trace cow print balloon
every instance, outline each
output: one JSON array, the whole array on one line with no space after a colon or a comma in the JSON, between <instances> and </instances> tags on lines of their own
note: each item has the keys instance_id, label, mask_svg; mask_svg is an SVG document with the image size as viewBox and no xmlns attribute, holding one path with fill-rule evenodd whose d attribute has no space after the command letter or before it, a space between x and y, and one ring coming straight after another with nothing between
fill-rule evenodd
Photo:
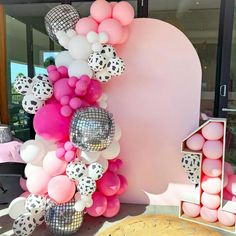
<instances>
[{"instance_id":1,"label":"cow print balloon","mask_svg":"<svg viewBox=\"0 0 236 236\"><path fill-rule=\"evenodd\" d=\"M23 76L19 76L21 77L17 77L14 83L14 87L17 93L24 95L31 93L33 82L33 80L29 77Z\"/></svg>"},{"instance_id":2,"label":"cow print balloon","mask_svg":"<svg viewBox=\"0 0 236 236\"><path fill-rule=\"evenodd\" d=\"M189 179L191 183L195 184L199 184L200 178L200 170L198 170L194 172L188 172L188 179Z\"/></svg>"},{"instance_id":3,"label":"cow print balloon","mask_svg":"<svg viewBox=\"0 0 236 236\"><path fill-rule=\"evenodd\" d=\"M103 173L103 169L104 170L102 165L99 163L95 162L95 163L90 164L88 168L88 176L95 180L97 180L101 178Z\"/></svg>"},{"instance_id":4,"label":"cow print balloon","mask_svg":"<svg viewBox=\"0 0 236 236\"><path fill-rule=\"evenodd\" d=\"M20 236L27 236L31 234L35 230L36 226L36 221L31 213L26 213L21 215L14 221L13 226L13 230L15 234L15 235Z\"/></svg>"},{"instance_id":5,"label":"cow print balloon","mask_svg":"<svg viewBox=\"0 0 236 236\"><path fill-rule=\"evenodd\" d=\"M98 52L95 52L91 54L88 59L88 64L91 69L96 72L99 71L103 70L105 68L106 64L106 59L102 54Z\"/></svg>"},{"instance_id":6,"label":"cow print balloon","mask_svg":"<svg viewBox=\"0 0 236 236\"><path fill-rule=\"evenodd\" d=\"M45 217L46 211L45 210L39 213L34 215L35 221L36 219L36 224L39 225L43 224L45 220L44 215Z\"/></svg>"},{"instance_id":7,"label":"cow print balloon","mask_svg":"<svg viewBox=\"0 0 236 236\"><path fill-rule=\"evenodd\" d=\"M25 111L30 114L34 114L44 105L44 101L41 101L36 98L35 98L33 94L28 94L25 96L24 97L22 101L22 106Z\"/></svg>"},{"instance_id":8,"label":"cow print balloon","mask_svg":"<svg viewBox=\"0 0 236 236\"><path fill-rule=\"evenodd\" d=\"M50 83L50 82L47 75L45 74L39 74L33 77L33 83L35 83L41 81L45 82Z\"/></svg>"},{"instance_id":9,"label":"cow print balloon","mask_svg":"<svg viewBox=\"0 0 236 236\"><path fill-rule=\"evenodd\" d=\"M76 161L78 160L74 161L73 161L68 164L66 169L66 173L69 178L73 180L77 181L80 180L78 179L87 175L87 168L85 164L81 161Z\"/></svg>"},{"instance_id":10,"label":"cow print balloon","mask_svg":"<svg viewBox=\"0 0 236 236\"><path fill-rule=\"evenodd\" d=\"M115 58L111 58L108 62L106 68L109 73L113 76L117 76L121 75L124 71L125 70L125 66L124 62L121 58L117 57Z\"/></svg>"},{"instance_id":11,"label":"cow print balloon","mask_svg":"<svg viewBox=\"0 0 236 236\"><path fill-rule=\"evenodd\" d=\"M101 54L108 60L112 58L116 57L117 54L116 53L115 49L110 45L104 44L102 50L101 49Z\"/></svg>"},{"instance_id":12,"label":"cow print balloon","mask_svg":"<svg viewBox=\"0 0 236 236\"><path fill-rule=\"evenodd\" d=\"M52 83L50 83L43 81L39 81L35 83L32 90L33 90L33 95L38 99L43 101L49 99L53 94L53 88L51 84Z\"/></svg>"},{"instance_id":13,"label":"cow print balloon","mask_svg":"<svg viewBox=\"0 0 236 236\"><path fill-rule=\"evenodd\" d=\"M45 196L41 195L32 194L27 197L25 206L26 210L32 214L37 214L45 210L46 206L46 200L47 200Z\"/></svg>"},{"instance_id":14,"label":"cow print balloon","mask_svg":"<svg viewBox=\"0 0 236 236\"><path fill-rule=\"evenodd\" d=\"M95 180L94 180L90 177L83 177L79 179L79 185L78 183L77 188L81 195L88 195L86 196L93 194L96 190L96 184Z\"/></svg>"},{"instance_id":15,"label":"cow print balloon","mask_svg":"<svg viewBox=\"0 0 236 236\"><path fill-rule=\"evenodd\" d=\"M95 72L95 77L98 81L103 82L104 82L104 83L109 81L111 78L112 77L109 72L105 69L104 69L101 71Z\"/></svg>"},{"instance_id":16,"label":"cow print balloon","mask_svg":"<svg viewBox=\"0 0 236 236\"><path fill-rule=\"evenodd\" d=\"M181 161L183 167L186 173L187 172L192 172L192 173L198 170L199 170L200 166L200 155L198 154L190 154L186 153L188 154L184 154Z\"/></svg>"}]
</instances>

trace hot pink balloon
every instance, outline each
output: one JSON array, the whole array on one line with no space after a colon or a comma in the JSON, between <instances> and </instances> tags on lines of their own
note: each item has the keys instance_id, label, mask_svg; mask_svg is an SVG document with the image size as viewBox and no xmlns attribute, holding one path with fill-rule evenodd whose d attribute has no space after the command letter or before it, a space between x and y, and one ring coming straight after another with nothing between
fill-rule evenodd
<instances>
[{"instance_id":1,"label":"hot pink balloon","mask_svg":"<svg viewBox=\"0 0 236 236\"><path fill-rule=\"evenodd\" d=\"M102 21L102 22L99 26L98 31L99 33L104 32L108 34L109 39L108 43L113 44L117 44L121 41L123 33L123 28L122 26L117 20L113 19L109 19Z\"/></svg>"},{"instance_id":2,"label":"hot pink balloon","mask_svg":"<svg viewBox=\"0 0 236 236\"><path fill-rule=\"evenodd\" d=\"M209 194L205 192L203 192L201 198L201 203L206 207L210 209L218 209L218 208L220 205L220 196L216 194Z\"/></svg>"},{"instance_id":3,"label":"hot pink balloon","mask_svg":"<svg viewBox=\"0 0 236 236\"><path fill-rule=\"evenodd\" d=\"M39 169L36 171L28 177L26 184L29 191L30 192L34 194L43 194L48 192L48 184L51 179L51 177L47 172L42 169Z\"/></svg>"},{"instance_id":4,"label":"hot pink balloon","mask_svg":"<svg viewBox=\"0 0 236 236\"><path fill-rule=\"evenodd\" d=\"M47 71L49 74L52 70L53 71L57 70L57 67L54 65L50 65L47 67Z\"/></svg>"},{"instance_id":5,"label":"hot pink balloon","mask_svg":"<svg viewBox=\"0 0 236 236\"><path fill-rule=\"evenodd\" d=\"M128 25L133 21L135 13L134 14L134 10L132 6L132 5L125 1L120 1L122 2L118 2L113 8L112 17L117 20L124 26Z\"/></svg>"},{"instance_id":6,"label":"hot pink balloon","mask_svg":"<svg viewBox=\"0 0 236 236\"><path fill-rule=\"evenodd\" d=\"M114 162L109 162L109 164L108 169L112 172L117 172L119 168L118 169L118 165Z\"/></svg>"},{"instance_id":7,"label":"hot pink balloon","mask_svg":"<svg viewBox=\"0 0 236 236\"><path fill-rule=\"evenodd\" d=\"M97 186L100 192L104 194L106 196L110 196L114 195L119 191L120 187L120 180L117 174L114 173L110 171L107 171L103 176L102 178L97 181Z\"/></svg>"},{"instance_id":8,"label":"hot pink balloon","mask_svg":"<svg viewBox=\"0 0 236 236\"><path fill-rule=\"evenodd\" d=\"M97 0L95 1L94 1L90 8L90 13L93 18L99 23L105 20L106 19L111 18L112 14L112 7L107 1L103 0Z\"/></svg>"},{"instance_id":9,"label":"hot pink balloon","mask_svg":"<svg viewBox=\"0 0 236 236\"><path fill-rule=\"evenodd\" d=\"M191 150L196 151L200 151L202 148L205 142L205 140L201 134L198 133L193 135L186 141L186 146Z\"/></svg>"},{"instance_id":10,"label":"hot pink balloon","mask_svg":"<svg viewBox=\"0 0 236 236\"><path fill-rule=\"evenodd\" d=\"M52 152L48 152L44 158L43 163L43 168L46 172L52 176L56 176L61 174L65 172L67 166L67 162L56 157L56 151L50 151Z\"/></svg>"},{"instance_id":11,"label":"hot pink balloon","mask_svg":"<svg viewBox=\"0 0 236 236\"><path fill-rule=\"evenodd\" d=\"M92 79L91 78L90 83L88 86L87 92L84 98L90 103L94 103L95 102L101 97L102 93L102 87L100 82L96 80Z\"/></svg>"},{"instance_id":12,"label":"hot pink balloon","mask_svg":"<svg viewBox=\"0 0 236 236\"><path fill-rule=\"evenodd\" d=\"M34 127L35 130L38 135L47 140L58 141L62 140L67 138L69 133L70 120L71 119L66 117L62 116L60 112L61 106L60 104L48 104L37 110L39 111L35 114L33 123Z\"/></svg>"},{"instance_id":13,"label":"hot pink balloon","mask_svg":"<svg viewBox=\"0 0 236 236\"><path fill-rule=\"evenodd\" d=\"M20 177L20 187L23 189L21 190L28 191L28 189L26 185L26 179L25 179L22 177Z\"/></svg>"},{"instance_id":14,"label":"hot pink balloon","mask_svg":"<svg viewBox=\"0 0 236 236\"><path fill-rule=\"evenodd\" d=\"M61 66L57 68L57 70L61 75L62 78L67 78L68 76L68 68L64 66Z\"/></svg>"},{"instance_id":15,"label":"hot pink balloon","mask_svg":"<svg viewBox=\"0 0 236 236\"><path fill-rule=\"evenodd\" d=\"M222 123L220 122L210 122L210 123L206 125L206 126L202 128L202 135L203 135L205 139L210 140L217 140L222 138L224 133L224 127Z\"/></svg>"},{"instance_id":16,"label":"hot pink balloon","mask_svg":"<svg viewBox=\"0 0 236 236\"><path fill-rule=\"evenodd\" d=\"M221 175L222 171L222 161L219 159L215 159L217 160L205 158L203 161L202 165L202 169L204 174L210 177L217 177Z\"/></svg>"},{"instance_id":17,"label":"hot pink balloon","mask_svg":"<svg viewBox=\"0 0 236 236\"><path fill-rule=\"evenodd\" d=\"M202 219L208 222L211 222L212 223L217 221L218 217L218 212L217 210L213 210L205 207L206 206L203 206L200 211L200 216L201 214Z\"/></svg>"},{"instance_id":18,"label":"hot pink balloon","mask_svg":"<svg viewBox=\"0 0 236 236\"><path fill-rule=\"evenodd\" d=\"M117 195L121 195L125 193L128 187L128 182L126 178L122 175L118 175L118 176L120 180L120 188L118 192L117 191Z\"/></svg>"},{"instance_id":19,"label":"hot pink balloon","mask_svg":"<svg viewBox=\"0 0 236 236\"><path fill-rule=\"evenodd\" d=\"M185 214L190 217L195 218L195 217L199 216L200 212L200 205L192 203L187 202L183 202L182 207L184 214Z\"/></svg>"},{"instance_id":20,"label":"hot pink balloon","mask_svg":"<svg viewBox=\"0 0 236 236\"><path fill-rule=\"evenodd\" d=\"M222 209L218 209L218 218L219 222L226 226L230 226L228 227L235 225L235 214L221 210Z\"/></svg>"},{"instance_id":21,"label":"hot pink balloon","mask_svg":"<svg viewBox=\"0 0 236 236\"><path fill-rule=\"evenodd\" d=\"M101 193L97 191L98 192L95 192L92 196L93 201L93 205L89 208L86 208L86 212L91 216L96 217L100 216L106 211L107 207L107 198Z\"/></svg>"},{"instance_id":22,"label":"hot pink balloon","mask_svg":"<svg viewBox=\"0 0 236 236\"><path fill-rule=\"evenodd\" d=\"M117 196L109 196L111 197L107 197L107 208L105 212L104 211L103 216L110 218L115 216L119 213L120 207L120 202Z\"/></svg>"},{"instance_id":23,"label":"hot pink balloon","mask_svg":"<svg viewBox=\"0 0 236 236\"><path fill-rule=\"evenodd\" d=\"M221 190L221 178L217 177L212 177L204 176L202 180L202 187L203 191L207 192L205 193L214 194L218 194Z\"/></svg>"},{"instance_id":24,"label":"hot pink balloon","mask_svg":"<svg viewBox=\"0 0 236 236\"><path fill-rule=\"evenodd\" d=\"M61 79L54 84L54 95L56 99L60 102L61 98L65 96L72 97L75 95L74 90L74 89L70 87L68 83L68 79L64 78L65 79Z\"/></svg>"},{"instance_id":25,"label":"hot pink balloon","mask_svg":"<svg viewBox=\"0 0 236 236\"><path fill-rule=\"evenodd\" d=\"M228 177L228 183L226 187L227 191L234 195L236 195L236 175L232 175Z\"/></svg>"},{"instance_id":26,"label":"hot pink balloon","mask_svg":"<svg viewBox=\"0 0 236 236\"><path fill-rule=\"evenodd\" d=\"M223 192L223 199L225 200L232 201L233 197L233 196L229 191L228 193L227 189L224 189Z\"/></svg>"},{"instance_id":27,"label":"hot pink balloon","mask_svg":"<svg viewBox=\"0 0 236 236\"><path fill-rule=\"evenodd\" d=\"M98 30L98 24L93 18L89 17L86 17L82 18L77 22L75 30L76 30L77 34L87 35L88 33L92 31L97 32Z\"/></svg>"},{"instance_id":28,"label":"hot pink balloon","mask_svg":"<svg viewBox=\"0 0 236 236\"><path fill-rule=\"evenodd\" d=\"M56 70L52 70L54 71L50 71L48 75L48 79L53 82L55 82L61 78L61 74Z\"/></svg>"},{"instance_id":29,"label":"hot pink balloon","mask_svg":"<svg viewBox=\"0 0 236 236\"><path fill-rule=\"evenodd\" d=\"M223 153L223 143L220 141L206 141L203 147L203 154L208 158L213 159L217 159L222 157Z\"/></svg>"},{"instance_id":30,"label":"hot pink balloon","mask_svg":"<svg viewBox=\"0 0 236 236\"><path fill-rule=\"evenodd\" d=\"M69 179L70 178L65 175L58 175L60 176L53 177L50 181L48 185L48 194L50 198L51 198L58 203L64 203L70 201L73 197L75 193L76 188L75 187L75 183Z\"/></svg>"}]
</instances>

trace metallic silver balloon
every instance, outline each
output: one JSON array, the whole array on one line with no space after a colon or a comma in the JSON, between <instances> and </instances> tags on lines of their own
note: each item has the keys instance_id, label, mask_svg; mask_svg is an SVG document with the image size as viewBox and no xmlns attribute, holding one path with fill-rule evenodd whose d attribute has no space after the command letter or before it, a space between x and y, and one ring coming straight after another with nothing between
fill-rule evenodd
<instances>
[{"instance_id":1,"label":"metallic silver balloon","mask_svg":"<svg viewBox=\"0 0 236 236\"><path fill-rule=\"evenodd\" d=\"M45 222L47 226L52 233L56 235L70 235L76 233L79 229L83 222L83 218L84 212L79 212L74 209L75 201L74 199L70 201L70 202L53 206L47 210L45 217Z\"/></svg>"},{"instance_id":2,"label":"metallic silver balloon","mask_svg":"<svg viewBox=\"0 0 236 236\"><path fill-rule=\"evenodd\" d=\"M107 148L111 143L113 139L115 131L115 124L111 114L106 111L105 109L97 107L89 107L83 108L78 110L73 116L70 131L70 139L73 144L77 147L84 151L88 151L92 152L101 151Z\"/></svg>"},{"instance_id":3,"label":"metallic silver balloon","mask_svg":"<svg viewBox=\"0 0 236 236\"><path fill-rule=\"evenodd\" d=\"M74 29L76 24L80 18L78 13L76 9L72 6L68 4L63 4L57 6L53 8L46 14L45 19L45 26L49 36L52 40L57 41L56 32L61 31L59 30L66 31L70 29Z\"/></svg>"}]
</instances>

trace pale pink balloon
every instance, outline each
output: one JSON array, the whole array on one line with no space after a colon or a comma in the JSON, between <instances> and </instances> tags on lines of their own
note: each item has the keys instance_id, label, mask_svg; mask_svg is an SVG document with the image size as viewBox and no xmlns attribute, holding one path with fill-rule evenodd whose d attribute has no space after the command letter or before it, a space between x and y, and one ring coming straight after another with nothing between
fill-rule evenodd
<instances>
[{"instance_id":1,"label":"pale pink balloon","mask_svg":"<svg viewBox=\"0 0 236 236\"><path fill-rule=\"evenodd\" d=\"M232 175L228 177L228 183L226 187L227 191L234 195L236 195L236 175Z\"/></svg>"},{"instance_id":2,"label":"pale pink balloon","mask_svg":"<svg viewBox=\"0 0 236 236\"><path fill-rule=\"evenodd\" d=\"M48 152L44 158L43 163L43 168L48 174L52 176L56 176L61 174L65 172L67 166L67 162L56 157L56 151L50 151L52 152Z\"/></svg>"},{"instance_id":3,"label":"pale pink balloon","mask_svg":"<svg viewBox=\"0 0 236 236\"><path fill-rule=\"evenodd\" d=\"M208 222L212 222L212 223L217 221L218 217L218 212L217 210L213 210L205 207L204 205L202 208L201 206L200 214L203 220L207 221Z\"/></svg>"},{"instance_id":4,"label":"pale pink balloon","mask_svg":"<svg viewBox=\"0 0 236 236\"><path fill-rule=\"evenodd\" d=\"M121 39L119 43L117 44L122 44L126 42L128 40L129 34L129 28L126 26L124 26L123 29L123 34Z\"/></svg>"},{"instance_id":5,"label":"pale pink balloon","mask_svg":"<svg viewBox=\"0 0 236 236\"><path fill-rule=\"evenodd\" d=\"M93 205L89 208L86 208L86 212L91 216L96 217L100 216L106 211L107 207L107 198L101 193L97 191L98 192L95 192L92 196L93 201Z\"/></svg>"},{"instance_id":6,"label":"pale pink balloon","mask_svg":"<svg viewBox=\"0 0 236 236\"><path fill-rule=\"evenodd\" d=\"M70 201L73 197L75 193L76 188L75 187L75 183L69 179L70 178L65 175L58 175L60 176L53 177L48 184L48 194L50 198L51 198L58 203L64 203Z\"/></svg>"},{"instance_id":7,"label":"pale pink balloon","mask_svg":"<svg viewBox=\"0 0 236 236\"><path fill-rule=\"evenodd\" d=\"M122 175L118 175L118 176L120 180L120 188L118 192L117 191L117 195L121 195L125 193L128 187L128 182L126 178Z\"/></svg>"},{"instance_id":8,"label":"pale pink balloon","mask_svg":"<svg viewBox=\"0 0 236 236\"><path fill-rule=\"evenodd\" d=\"M20 196L20 197L24 197L27 198L31 193L27 191L23 192Z\"/></svg>"},{"instance_id":9,"label":"pale pink balloon","mask_svg":"<svg viewBox=\"0 0 236 236\"><path fill-rule=\"evenodd\" d=\"M106 19L111 18L112 14L112 6L107 1L103 0L97 0L95 1L94 1L90 8L90 14L96 21L100 23L101 22Z\"/></svg>"},{"instance_id":10,"label":"pale pink balloon","mask_svg":"<svg viewBox=\"0 0 236 236\"><path fill-rule=\"evenodd\" d=\"M26 184L26 179L25 179L22 177L20 177L20 185L22 189L22 190L27 191L28 191Z\"/></svg>"},{"instance_id":11,"label":"pale pink balloon","mask_svg":"<svg viewBox=\"0 0 236 236\"><path fill-rule=\"evenodd\" d=\"M220 122L211 122L206 125L206 126L202 128L202 135L203 135L205 139L210 140L218 140L222 138L224 133L224 127L222 123Z\"/></svg>"},{"instance_id":12,"label":"pale pink balloon","mask_svg":"<svg viewBox=\"0 0 236 236\"><path fill-rule=\"evenodd\" d=\"M193 135L186 141L186 146L191 150L196 151L200 151L202 148L205 142L205 140L201 134L198 133Z\"/></svg>"},{"instance_id":13,"label":"pale pink balloon","mask_svg":"<svg viewBox=\"0 0 236 236\"><path fill-rule=\"evenodd\" d=\"M215 159L204 158L202 165L202 170L204 174L210 177L217 177L221 175L222 171L222 161L219 159L213 160Z\"/></svg>"},{"instance_id":14,"label":"pale pink balloon","mask_svg":"<svg viewBox=\"0 0 236 236\"><path fill-rule=\"evenodd\" d=\"M117 20L124 26L128 25L133 21L135 13L134 14L134 9L131 4L125 1L120 1L122 2L118 2L113 8L112 17Z\"/></svg>"},{"instance_id":15,"label":"pale pink balloon","mask_svg":"<svg viewBox=\"0 0 236 236\"><path fill-rule=\"evenodd\" d=\"M118 2L110 2L110 4L113 10L114 7L117 3Z\"/></svg>"},{"instance_id":16,"label":"pale pink balloon","mask_svg":"<svg viewBox=\"0 0 236 236\"><path fill-rule=\"evenodd\" d=\"M218 208L220 205L220 196L216 194L209 194L205 192L203 192L201 198L201 203L206 207L210 209L218 209Z\"/></svg>"},{"instance_id":17,"label":"pale pink balloon","mask_svg":"<svg viewBox=\"0 0 236 236\"><path fill-rule=\"evenodd\" d=\"M235 225L235 214L221 210L222 209L218 209L218 218L219 222L226 226L230 226L228 227Z\"/></svg>"},{"instance_id":18,"label":"pale pink balloon","mask_svg":"<svg viewBox=\"0 0 236 236\"><path fill-rule=\"evenodd\" d=\"M60 79L59 81L55 82L54 87L54 95L56 99L60 102L61 98L65 96L72 97L74 97L75 93L74 94L74 89L70 87L68 83L68 79L64 78L65 79Z\"/></svg>"},{"instance_id":19,"label":"pale pink balloon","mask_svg":"<svg viewBox=\"0 0 236 236\"><path fill-rule=\"evenodd\" d=\"M200 212L200 205L192 203L187 202L183 202L182 205L183 212L188 216L194 218L198 216L199 216Z\"/></svg>"},{"instance_id":20,"label":"pale pink balloon","mask_svg":"<svg viewBox=\"0 0 236 236\"><path fill-rule=\"evenodd\" d=\"M225 188L227 186L228 182L228 176L225 171L224 176L224 182L223 187Z\"/></svg>"},{"instance_id":21,"label":"pale pink balloon","mask_svg":"<svg viewBox=\"0 0 236 236\"><path fill-rule=\"evenodd\" d=\"M36 171L28 177L26 184L28 189L30 193L37 194L43 194L48 192L48 184L51 179L51 177L46 171L42 169L39 169Z\"/></svg>"},{"instance_id":22,"label":"pale pink balloon","mask_svg":"<svg viewBox=\"0 0 236 236\"><path fill-rule=\"evenodd\" d=\"M86 18L82 18L77 22L75 30L78 33L76 34L87 35L89 32L94 31L92 32L97 32L98 30L98 24L93 18L89 17L84 17Z\"/></svg>"},{"instance_id":23,"label":"pale pink balloon","mask_svg":"<svg viewBox=\"0 0 236 236\"><path fill-rule=\"evenodd\" d=\"M103 213L103 217L104 216L108 218L114 217L115 216L119 213L120 207L120 202L117 196L109 196L111 197L107 197L107 207L106 211Z\"/></svg>"},{"instance_id":24,"label":"pale pink balloon","mask_svg":"<svg viewBox=\"0 0 236 236\"><path fill-rule=\"evenodd\" d=\"M217 159L222 157L223 153L223 143L220 141L206 141L204 145L203 146L203 154L208 158L213 159Z\"/></svg>"},{"instance_id":25,"label":"pale pink balloon","mask_svg":"<svg viewBox=\"0 0 236 236\"><path fill-rule=\"evenodd\" d=\"M227 174L228 175L233 175L234 174L234 170L232 164L227 162L225 162L224 165L224 170Z\"/></svg>"},{"instance_id":26,"label":"pale pink balloon","mask_svg":"<svg viewBox=\"0 0 236 236\"><path fill-rule=\"evenodd\" d=\"M108 34L109 39L108 43L113 44L117 44L121 41L123 33L123 29L121 24L116 20L114 19L107 19L103 21L101 21L103 22L99 25L98 30L99 33L104 32Z\"/></svg>"},{"instance_id":27,"label":"pale pink balloon","mask_svg":"<svg viewBox=\"0 0 236 236\"><path fill-rule=\"evenodd\" d=\"M218 194L221 190L221 178L217 177L212 177L204 176L202 180L202 186L201 184L203 191L204 191L209 194Z\"/></svg>"}]
</instances>

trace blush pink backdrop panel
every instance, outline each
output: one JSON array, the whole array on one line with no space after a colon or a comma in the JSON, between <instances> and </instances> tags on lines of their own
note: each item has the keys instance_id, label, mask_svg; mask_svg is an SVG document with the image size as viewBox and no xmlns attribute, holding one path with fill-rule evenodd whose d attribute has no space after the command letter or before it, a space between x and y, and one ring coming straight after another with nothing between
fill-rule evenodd
<instances>
[{"instance_id":1,"label":"blush pink backdrop panel","mask_svg":"<svg viewBox=\"0 0 236 236\"><path fill-rule=\"evenodd\" d=\"M130 27L130 36L127 42L118 49L118 55L126 62L126 71L121 77L112 79L109 83L104 85L105 92L109 95L108 106L109 111L113 113L116 121L122 129L121 150L120 156L125 163L123 171L129 182L129 189L122 199L123 202L165 205L178 205L182 193L193 188L186 176L181 166L181 140L198 127L199 123L201 80L201 65L197 54L192 44L182 32L173 26L160 20L140 18L135 20Z\"/></svg>"}]
</instances>

